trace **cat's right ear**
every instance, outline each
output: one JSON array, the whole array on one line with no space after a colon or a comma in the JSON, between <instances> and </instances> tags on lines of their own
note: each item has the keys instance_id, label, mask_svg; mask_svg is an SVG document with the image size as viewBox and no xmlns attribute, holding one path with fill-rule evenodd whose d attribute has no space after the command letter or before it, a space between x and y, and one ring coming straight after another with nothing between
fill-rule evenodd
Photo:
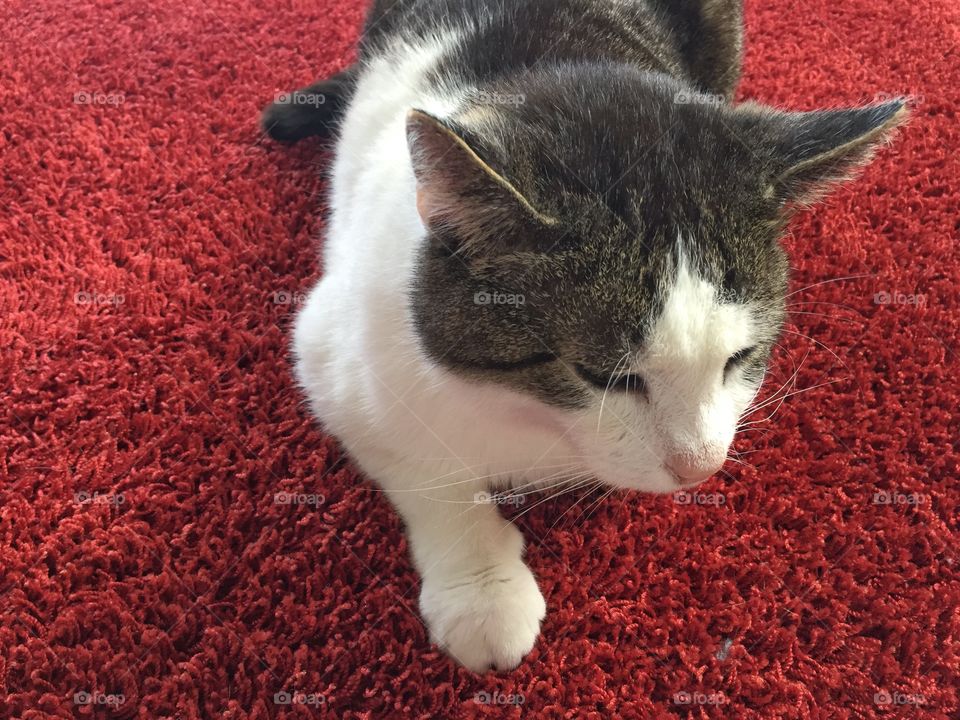
<instances>
[{"instance_id":1,"label":"cat's right ear","mask_svg":"<svg viewBox=\"0 0 960 720\"><path fill-rule=\"evenodd\" d=\"M742 136L752 138L770 158L764 169L768 184L766 194L785 205L808 204L820 198L838 183L851 178L870 160L875 149L890 137L895 128L904 122L909 112L905 102L900 99L866 107L802 112L782 112L746 103L733 110L743 129Z\"/></svg>"},{"instance_id":2,"label":"cat's right ear","mask_svg":"<svg viewBox=\"0 0 960 720\"><path fill-rule=\"evenodd\" d=\"M439 235L451 252L467 256L499 254L520 251L535 251L543 248L557 223L555 219L539 211L510 181L484 161L458 131L450 124L420 110L412 110L407 117L407 139L417 186L417 210L425 227Z\"/></svg>"}]
</instances>

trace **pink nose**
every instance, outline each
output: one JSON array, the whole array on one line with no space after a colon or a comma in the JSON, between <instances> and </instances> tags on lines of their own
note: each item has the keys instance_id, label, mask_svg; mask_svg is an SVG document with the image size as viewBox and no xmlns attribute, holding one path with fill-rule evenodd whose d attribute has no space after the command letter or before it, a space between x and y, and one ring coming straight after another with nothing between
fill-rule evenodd
<instances>
[{"instance_id":1,"label":"pink nose","mask_svg":"<svg viewBox=\"0 0 960 720\"><path fill-rule=\"evenodd\" d=\"M724 465L724 460L694 457L687 455L676 455L669 458L666 463L669 470L685 484L699 483L716 473Z\"/></svg>"}]
</instances>

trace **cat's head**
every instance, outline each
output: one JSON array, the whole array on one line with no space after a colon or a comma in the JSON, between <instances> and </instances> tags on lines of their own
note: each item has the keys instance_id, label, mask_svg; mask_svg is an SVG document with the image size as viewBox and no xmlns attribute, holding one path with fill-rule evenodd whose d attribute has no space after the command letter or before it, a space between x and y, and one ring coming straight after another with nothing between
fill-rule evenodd
<instances>
[{"instance_id":1,"label":"cat's head","mask_svg":"<svg viewBox=\"0 0 960 720\"><path fill-rule=\"evenodd\" d=\"M528 78L524 86L485 91L443 120L415 109L408 117L408 138L417 185L417 208L430 237L416 269L411 295L414 318L423 350L447 370L480 383L494 383L537 402L535 416L561 430L587 469L612 485L664 493L702 481L723 466L740 418L762 382L768 358L783 321L789 266L778 240L792 207L811 200L861 165L906 113L900 101L865 108L798 113L714 102L658 76L624 70L618 76L554 73Z\"/></svg>"}]
</instances>

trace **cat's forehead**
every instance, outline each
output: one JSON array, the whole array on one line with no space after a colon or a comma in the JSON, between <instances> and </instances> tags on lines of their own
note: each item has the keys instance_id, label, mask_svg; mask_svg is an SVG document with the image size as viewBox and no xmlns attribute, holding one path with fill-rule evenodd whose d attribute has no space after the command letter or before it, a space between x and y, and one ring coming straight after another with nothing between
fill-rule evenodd
<instances>
[{"instance_id":1,"label":"cat's forehead","mask_svg":"<svg viewBox=\"0 0 960 720\"><path fill-rule=\"evenodd\" d=\"M633 355L638 365L708 362L740 350L764 333L765 318L771 305L763 297L767 291L753 291L765 284L776 285L777 280L764 278L737 279L741 289L751 288L743 293L728 287L730 275L744 275L743 266L726 265L721 253L703 254L701 244L673 229L673 242L645 247L639 242L617 254L611 244L606 247L607 252L589 261L600 266L591 277L588 300L577 304L583 325L581 332L593 338L592 358L599 363L607 363L627 352ZM563 303L544 308L548 314L566 312Z\"/></svg>"},{"instance_id":2,"label":"cat's forehead","mask_svg":"<svg viewBox=\"0 0 960 720\"><path fill-rule=\"evenodd\" d=\"M757 171L757 158L740 133L734 132L721 106L679 103L676 98L681 86L651 75L644 83L630 82L620 76L572 86L561 75L533 79L522 104L507 106L465 106L458 118L468 127L475 128L481 152L536 201L549 208L558 194L590 196L629 224L695 223L700 216L716 216L724 208L741 206L741 199L760 195L761 178Z\"/></svg>"},{"instance_id":3,"label":"cat's forehead","mask_svg":"<svg viewBox=\"0 0 960 720\"><path fill-rule=\"evenodd\" d=\"M663 302L658 303L659 310L637 359L646 366L660 365L668 369L677 362L689 365L712 362L715 358L724 358L752 343L757 335L757 316L750 304L730 297L719 287L701 274L691 263L685 252L680 249L674 272L665 286Z\"/></svg>"}]
</instances>

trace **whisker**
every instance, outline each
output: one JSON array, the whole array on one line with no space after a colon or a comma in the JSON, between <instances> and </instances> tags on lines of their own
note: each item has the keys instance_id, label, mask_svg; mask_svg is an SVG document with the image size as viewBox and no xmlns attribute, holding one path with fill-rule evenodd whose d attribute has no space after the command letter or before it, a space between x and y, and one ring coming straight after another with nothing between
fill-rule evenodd
<instances>
[{"instance_id":1,"label":"whisker","mask_svg":"<svg viewBox=\"0 0 960 720\"><path fill-rule=\"evenodd\" d=\"M787 328L783 328L783 331L793 334L813 342L827 351L845 368L847 367L839 355L821 342L804 334Z\"/></svg>"},{"instance_id":2,"label":"whisker","mask_svg":"<svg viewBox=\"0 0 960 720\"><path fill-rule=\"evenodd\" d=\"M871 277L875 277L875 274L870 273L864 274L847 276L827 279L816 283L811 284L787 294L784 298L789 298L801 292L830 283L840 282L848 280L861 279Z\"/></svg>"},{"instance_id":3,"label":"whisker","mask_svg":"<svg viewBox=\"0 0 960 720\"><path fill-rule=\"evenodd\" d=\"M602 483L591 476L579 481L570 487L542 499L520 513L513 518L515 522L528 513L537 507L548 501L556 498L566 493L572 492L583 487L594 483L598 486Z\"/></svg>"},{"instance_id":4,"label":"whisker","mask_svg":"<svg viewBox=\"0 0 960 720\"><path fill-rule=\"evenodd\" d=\"M602 485L602 482L598 480L587 492L582 494L582 496L562 513L556 521L554 521L544 534L544 540L563 518L565 516L585 497L594 489Z\"/></svg>"},{"instance_id":5,"label":"whisker","mask_svg":"<svg viewBox=\"0 0 960 720\"><path fill-rule=\"evenodd\" d=\"M469 477L440 485L420 485L410 488L391 490L389 492L424 492L441 489L478 481L501 477L507 477L514 474L525 473L535 469L541 470L559 468L565 469L536 481L541 482L560 474L565 470L574 470L577 466L574 462L554 465L520 468L508 471L498 471L485 475L470 475ZM463 467L425 481L423 482L431 482L444 479L462 473L466 473L481 467L485 467L488 463L484 463L470 467ZM375 492L388 492L380 488L366 488Z\"/></svg>"},{"instance_id":6,"label":"whisker","mask_svg":"<svg viewBox=\"0 0 960 720\"><path fill-rule=\"evenodd\" d=\"M780 402L771 414L762 420L748 422L738 427L738 429L748 427L751 425L763 423L771 419L776 413L787 398L829 385L841 382L843 379L834 380L808 387L785 394L780 400Z\"/></svg>"},{"instance_id":7,"label":"whisker","mask_svg":"<svg viewBox=\"0 0 960 720\"><path fill-rule=\"evenodd\" d=\"M542 493L554 488L568 484L582 478L590 474L584 471L582 471L563 477L561 473L555 473L551 476L530 482L524 484L515 488L511 488L508 492L501 494L505 497L524 497ZM559 481L543 485L550 480L553 480L559 477ZM517 490L522 490L529 487L533 488L524 492L514 492Z\"/></svg>"},{"instance_id":8,"label":"whisker","mask_svg":"<svg viewBox=\"0 0 960 720\"><path fill-rule=\"evenodd\" d=\"M568 485L571 478L564 478L556 482L529 492L516 494L508 492L507 493L491 492L490 495L496 495L501 498L504 504L509 504L508 500L527 496L537 494ZM448 504L465 504L470 505L477 504L477 500L459 500L430 497L424 494L425 499L435 502L440 502Z\"/></svg>"},{"instance_id":9,"label":"whisker","mask_svg":"<svg viewBox=\"0 0 960 720\"><path fill-rule=\"evenodd\" d=\"M840 308L851 312L865 319L862 313L854 307L840 303L825 301L804 300L791 303L785 305L786 308L797 307L811 305L823 305Z\"/></svg>"},{"instance_id":10,"label":"whisker","mask_svg":"<svg viewBox=\"0 0 960 720\"><path fill-rule=\"evenodd\" d=\"M597 430L598 435L600 431L606 397L609 392L615 378L619 372L621 364L628 360L630 353L629 349L618 361L615 366L608 379L608 382L602 396L598 415Z\"/></svg>"},{"instance_id":11,"label":"whisker","mask_svg":"<svg viewBox=\"0 0 960 720\"><path fill-rule=\"evenodd\" d=\"M848 318L834 315L830 315L823 313L819 313L803 311L791 310L789 312L790 316L797 315L803 315L824 318L824 319L835 320L841 322L846 322L852 324L858 324L858 321L852 318ZM860 318L859 323L862 323L866 320Z\"/></svg>"},{"instance_id":12,"label":"whisker","mask_svg":"<svg viewBox=\"0 0 960 720\"><path fill-rule=\"evenodd\" d=\"M763 406L778 396L781 392L785 390L789 384L795 380L806 359L809 355L809 350L801 361L799 365L795 365L794 371L775 392L761 403L757 404L751 402L741 415L741 419L756 411L758 408Z\"/></svg>"},{"instance_id":13,"label":"whisker","mask_svg":"<svg viewBox=\"0 0 960 720\"><path fill-rule=\"evenodd\" d=\"M574 527L578 523L581 517L583 517L604 500L614 493L618 488L612 486L595 501L588 506L580 513L573 523Z\"/></svg>"}]
</instances>

